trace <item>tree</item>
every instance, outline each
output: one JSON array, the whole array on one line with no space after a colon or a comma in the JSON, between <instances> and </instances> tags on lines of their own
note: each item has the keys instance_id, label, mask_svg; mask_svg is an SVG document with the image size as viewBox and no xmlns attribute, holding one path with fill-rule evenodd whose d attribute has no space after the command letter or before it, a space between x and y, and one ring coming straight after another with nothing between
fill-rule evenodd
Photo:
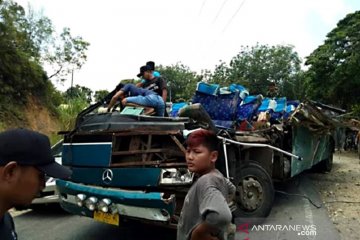
<instances>
[{"instance_id":1,"label":"tree","mask_svg":"<svg viewBox=\"0 0 360 240\"><path fill-rule=\"evenodd\" d=\"M81 37L79 36L72 36L70 28L65 27L59 35L55 30L50 19L43 15L42 12L37 12L29 5L26 16L27 25L26 30L31 42L33 56L43 65L49 65L53 72L49 73L48 78L55 78L59 81L64 81L66 76L74 70L80 69L87 60L86 52L90 44Z\"/></svg>"},{"instance_id":2,"label":"tree","mask_svg":"<svg viewBox=\"0 0 360 240\"><path fill-rule=\"evenodd\" d=\"M223 84L230 82L230 69L224 61L220 60L220 61L219 65L216 65L215 68L214 73L210 76L209 81L209 82Z\"/></svg>"},{"instance_id":3,"label":"tree","mask_svg":"<svg viewBox=\"0 0 360 240\"><path fill-rule=\"evenodd\" d=\"M35 13L30 7L27 15L24 8L11 0L0 0L0 92L9 95L18 95L25 96L30 92L38 92L45 89L49 79L56 76L59 79L63 79L63 77L74 69L78 69L83 65L86 60L86 51L89 44L80 37L73 37L70 32L70 28L65 28L61 34L57 35L52 25L51 20L39 13ZM44 65L51 65L57 70L49 77L43 68ZM23 96L22 100L26 100Z\"/></svg>"},{"instance_id":4,"label":"tree","mask_svg":"<svg viewBox=\"0 0 360 240\"><path fill-rule=\"evenodd\" d=\"M47 47L49 49L42 57L42 62L50 64L54 72L48 78L56 77L59 81L64 81L66 76L74 70L80 69L87 60L86 50L88 49L89 43L83 40L83 38L78 36L74 37L72 36L69 28L64 28L62 32L59 37L55 36L54 39L53 44Z\"/></svg>"},{"instance_id":5,"label":"tree","mask_svg":"<svg viewBox=\"0 0 360 240\"><path fill-rule=\"evenodd\" d=\"M219 65L217 65L210 81L224 85L228 85L232 83L237 83L243 85L248 88L252 94L266 94L270 82L275 82L279 89L279 94L291 98L296 98L298 85L302 85L301 68L301 60L296 52L294 51L293 46L283 45L271 46L258 44L252 47L244 46L241 47L241 51L231 60L229 66L221 60Z\"/></svg>"},{"instance_id":6,"label":"tree","mask_svg":"<svg viewBox=\"0 0 360 240\"><path fill-rule=\"evenodd\" d=\"M352 113L352 115L356 118L360 119L360 104L356 104L352 105L351 109Z\"/></svg>"},{"instance_id":7,"label":"tree","mask_svg":"<svg viewBox=\"0 0 360 240\"><path fill-rule=\"evenodd\" d=\"M126 84L136 84L136 83L135 79L123 79L119 81L121 82L120 83L125 85Z\"/></svg>"},{"instance_id":8,"label":"tree","mask_svg":"<svg viewBox=\"0 0 360 240\"><path fill-rule=\"evenodd\" d=\"M309 55L305 64L309 66L307 74L307 87L309 96L318 100L344 108L349 109L360 102L360 51L360 11L358 11L347 15L344 19L340 20L335 28L327 34L325 42Z\"/></svg>"},{"instance_id":9,"label":"tree","mask_svg":"<svg viewBox=\"0 0 360 240\"><path fill-rule=\"evenodd\" d=\"M47 81L46 75L41 65L36 60L36 53L34 53L35 49L27 31L28 23L25 17L24 9L19 5L11 1L1 1L0 4L0 92L1 98L7 102L11 101L14 98L18 98L17 101L26 101L25 97L29 92L40 93L46 87Z\"/></svg>"},{"instance_id":10,"label":"tree","mask_svg":"<svg viewBox=\"0 0 360 240\"><path fill-rule=\"evenodd\" d=\"M78 85L75 85L75 87L71 87L67 89L64 93L64 98L69 100L76 99L81 99L89 103L91 103L92 99L92 90L86 87Z\"/></svg>"},{"instance_id":11,"label":"tree","mask_svg":"<svg viewBox=\"0 0 360 240\"><path fill-rule=\"evenodd\" d=\"M107 90L97 90L96 92L95 90L94 98L96 102L98 102L103 99L105 99L103 98L109 94L109 91Z\"/></svg>"},{"instance_id":12,"label":"tree","mask_svg":"<svg viewBox=\"0 0 360 240\"><path fill-rule=\"evenodd\" d=\"M161 65L157 67L157 71L159 71L162 77L166 79L168 86L168 96L170 99L170 91L171 93L171 101L176 100L182 99L187 101L191 99L195 93L196 87L197 82L201 80L201 77L197 76L195 72L191 71L189 67L181 63L176 63L175 65L167 66L163 66Z\"/></svg>"},{"instance_id":13,"label":"tree","mask_svg":"<svg viewBox=\"0 0 360 240\"><path fill-rule=\"evenodd\" d=\"M211 70L207 69L202 69L199 76L198 76L200 81L209 82L210 82L211 78L212 78L212 74Z\"/></svg>"},{"instance_id":14,"label":"tree","mask_svg":"<svg viewBox=\"0 0 360 240\"><path fill-rule=\"evenodd\" d=\"M26 107L27 100L32 97L44 106L48 108L52 114L58 114L57 106L63 101L63 97L61 93L56 90L50 79L51 78L63 79L65 75L74 69L79 69L84 63L86 59L86 51L89 44L79 37L73 37L67 27L60 35L55 32L51 20L39 13L35 13L31 8L26 12L23 7L11 0L0 0L0 121L10 126L23 125L26 120L23 108ZM57 66L55 72L49 76L44 70L44 65ZM88 95L85 99L89 100Z\"/></svg>"}]
</instances>

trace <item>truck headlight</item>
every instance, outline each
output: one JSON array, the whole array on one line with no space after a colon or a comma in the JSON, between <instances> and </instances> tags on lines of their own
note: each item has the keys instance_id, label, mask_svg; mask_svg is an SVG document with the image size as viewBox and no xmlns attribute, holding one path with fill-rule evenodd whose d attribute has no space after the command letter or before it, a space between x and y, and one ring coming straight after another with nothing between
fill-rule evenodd
<instances>
[{"instance_id":1,"label":"truck headlight","mask_svg":"<svg viewBox=\"0 0 360 240\"><path fill-rule=\"evenodd\" d=\"M105 213L107 213L109 211L109 207L111 203L111 200L107 198L103 198L105 199L100 200L97 207L99 210Z\"/></svg>"},{"instance_id":2,"label":"truck headlight","mask_svg":"<svg viewBox=\"0 0 360 240\"><path fill-rule=\"evenodd\" d=\"M96 197L90 197L85 201L85 205L90 211L94 211L96 207L96 204L98 200Z\"/></svg>"},{"instance_id":3,"label":"truck headlight","mask_svg":"<svg viewBox=\"0 0 360 240\"><path fill-rule=\"evenodd\" d=\"M161 171L160 184L165 185L172 184L174 185L179 184L181 185L190 184L192 183L194 174L189 171L188 169L184 168L176 169L178 168L168 168L166 169L162 169Z\"/></svg>"},{"instance_id":4,"label":"truck headlight","mask_svg":"<svg viewBox=\"0 0 360 240\"><path fill-rule=\"evenodd\" d=\"M81 207L84 205L84 202L86 198L86 195L84 194L77 194L75 198L75 201L78 206Z\"/></svg>"}]
</instances>

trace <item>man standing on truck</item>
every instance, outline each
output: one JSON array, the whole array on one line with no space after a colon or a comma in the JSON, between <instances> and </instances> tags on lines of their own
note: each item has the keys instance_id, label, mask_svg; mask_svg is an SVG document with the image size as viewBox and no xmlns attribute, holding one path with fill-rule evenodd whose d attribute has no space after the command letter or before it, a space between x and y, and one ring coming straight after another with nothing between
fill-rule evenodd
<instances>
[{"instance_id":1,"label":"man standing on truck","mask_svg":"<svg viewBox=\"0 0 360 240\"><path fill-rule=\"evenodd\" d=\"M146 64L146 66L148 66L152 72L153 76L155 77L159 77L161 76L159 72L155 70L155 62L151 61L148 61Z\"/></svg>"},{"instance_id":2,"label":"man standing on truck","mask_svg":"<svg viewBox=\"0 0 360 240\"><path fill-rule=\"evenodd\" d=\"M61 178L66 179L70 177L71 171L65 167L55 162L51 152L50 143L48 137L42 134L26 129L15 129L0 133L0 236L1 240L17 240L17 235L15 231L14 223L11 216L7 211L16 206L29 205L36 196L45 186L45 175L51 176L55 178Z\"/></svg>"},{"instance_id":3,"label":"man standing on truck","mask_svg":"<svg viewBox=\"0 0 360 240\"><path fill-rule=\"evenodd\" d=\"M201 129L190 134L186 142L187 143L186 160L189 170L199 176L198 180L192 185L185 198L178 225L177 236L177 240L223 240L228 227L231 221L232 216L226 198L230 195L235 193L235 186L218 171L215 167L215 163L218 157L219 142L216 135L212 132L207 130Z\"/></svg>"},{"instance_id":4,"label":"man standing on truck","mask_svg":"<svg viewBox=\"0 0 360 240\"><path fill-rule=\"evenodd\" d=\"M146 64L147 67L151 70L154 77L159 77L161 76L159 72L157 71L155 71L155 62L151 61L148 61ZM140 82L136 84L137 87L141 87L142 85L148 81L149 80L143 79L142 78ZM138 77L140 77L139 75Z\"/></svg>"},{"instance_id":5,"label":"man standing on truck","mask_svg":"<svg viewBox=\"0 0 360 240\"><path fill-rule=\"evenodd\" d=\"M155 76L154 73L154 68L152 68L152 66L147 65L140 67L140 73L136 76L141 77L145 80L138 84L136 85L139 87L154 91L155 92L160 96L163 98L164 103L166 103L167 95L167 84L164 78L160 76Z\"/></svg>"}]
</instances>

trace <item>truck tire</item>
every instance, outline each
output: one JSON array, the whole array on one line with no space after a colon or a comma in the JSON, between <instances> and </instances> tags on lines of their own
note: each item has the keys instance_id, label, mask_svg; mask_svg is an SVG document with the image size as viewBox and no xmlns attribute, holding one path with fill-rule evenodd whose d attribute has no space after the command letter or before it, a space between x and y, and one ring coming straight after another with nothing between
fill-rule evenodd
<instances>
[{"instance_id":1,"label":"truck tire","mask_svg":"<svg viewBox=\"0 0 360 240\"><path fill-rule=\"evenodd\" d=\"M321 163L320 161L316 167L316 170L319 172L330 172L332 170L333 164L333 155L331 152L331 155L326 159L321 161Z\"/></svg>"},{"instance_id":2,"label":"truck tire","mask_svg":"<svg viewBox=\"0 0 360 240\"><path fill-rule=\"evenodd\" d=\"M236 223L236 218L244 219L249 225L259 224L264 221L271 211L274 199L274 189L272 179L265 169L261 167L258 163L254 162L250 162L245 165L241 166L239 170L237 171L236 176L235 184L237 189L235 199L237 206L236 210L233 213Z\"/></svg>"}]
</instances>

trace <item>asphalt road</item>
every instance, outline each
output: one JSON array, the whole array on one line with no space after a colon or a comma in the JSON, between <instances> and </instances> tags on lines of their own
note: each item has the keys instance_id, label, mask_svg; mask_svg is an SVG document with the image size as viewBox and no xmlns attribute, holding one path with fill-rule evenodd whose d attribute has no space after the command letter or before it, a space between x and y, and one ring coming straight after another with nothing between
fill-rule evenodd
<instances>
[{"instance_id":1,"label":"asphalt road","mask_svg":"<svg viewBox=\"0 0 360 240\"><path fill-rule=\"evenodd\" d=\"M120 240L147 239L151 240L166 239L176 239L176 234L175 230L166 229L158 227L141 224L124 223L119 227L97 222L89 218L71 215L56 208L51 208L51 211L29 211L15 217L14 219L19 240L40 240L44 239L49 240L113 240Z\"/></svg>"},{"instance_id":2,"label":"asphalt road","mask_svg":"<svg viewBox=\"0 0 360 240\"><path fill-rule=\"evenodd\" d=\"M336 240L340 239L339 233L338 233L328 215L327 209L322 203L320 195L314 185L305 174L299 176L286 183L275 184L276 194L273 208L268 218L263 222L264 230L250 226L248 235L245 231L238 231L236 237L237 240L308 240ZM279 228L276 230L273 228Z\"/></svg>"},{"instance_id":3,"label":"asphalt road","mask_svg":"<svg viewBox=\"0 0 360 240\"><path fill-rule=\"evenodd\" d=\"M305 174L284 184L276 184L276 190L281 191L276 193L274 206L270 215L263 224L264 229L256 229L252 226L242 226L242 231L238 229L235 239L240 240L272 240L270 239L279 240L336 240L340 238L332 223L329 218L325 207L321 206L321 201L319 195L312 182L307 178ZM123 240L150 239L176 239L175 231L147 225L130 223L117 227L97 222L92 219L78 216L74 216L52 208L43 211L37 212L35 211L13 212L15 222L18 235L20 240L40 240L45 239L50 240L55 239L68 240L72 239L81 240L105 240L118 239ZM306 198L298 195L307 195L316 206L315 206ZM310 230L316 230L311 232L306 232L306 228ZM289 195L282 192L293 194L296 195ZM305 232L301 232L304 228Z\"/></svg>"}]
</instances>

